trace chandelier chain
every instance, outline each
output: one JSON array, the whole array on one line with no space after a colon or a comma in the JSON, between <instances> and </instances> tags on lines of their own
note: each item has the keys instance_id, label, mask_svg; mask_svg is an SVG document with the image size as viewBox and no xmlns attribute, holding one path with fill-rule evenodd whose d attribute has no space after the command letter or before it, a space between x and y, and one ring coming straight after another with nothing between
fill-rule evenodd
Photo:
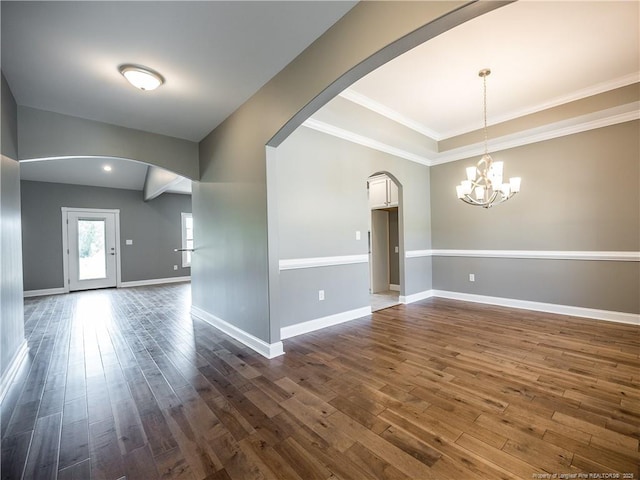
<instances>
[{"instance_id":1,"label":"chandelier chain","mask_svg":"<svg viewBox=\"0 0 640 480\"><path fill-rule=\"evenodd\" d=\"M485 155L489 154L488 153L488 141L487 118L487 75L483 75L483 103L484 107L483 109L484 131L484 139Z\"/></svg>"}]
</instances>

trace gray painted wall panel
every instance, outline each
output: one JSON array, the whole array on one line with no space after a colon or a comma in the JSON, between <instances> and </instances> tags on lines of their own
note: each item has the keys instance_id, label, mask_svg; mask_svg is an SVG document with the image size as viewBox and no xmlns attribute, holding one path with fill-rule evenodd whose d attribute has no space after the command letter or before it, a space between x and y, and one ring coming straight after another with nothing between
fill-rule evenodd
<instances>
[{"instance_id":1,"label":"gray painted wall panel","mask_svg":"<svg viewBox=\"0 0 640 480\"><path fill-rule=\"evenodd\" d=\"M281 305L282 310L281 327L285 327L355 309L370 306L368 274L368 264L357 264L321 267L281 271L280 277ZM325 300L319 302L318 291L323 289L325 293Z\"/></svg>"},{"instance_id":2,"label":"gray painted wall panel","mask_svg":"<svg viewBox=\"0 0 640 480\"><path fill-rule=\"evenodd\" d=\"M192 264L192 297L193 305L269 343L279 341L279 332L270 332L268 286L266 162L265 144L259 145L242 140L260 135L263 125L243 117L251 113L242 109L200 143L201 181L193 184L194 222L196 226L195 253ZM236 121L246 120L246 128L241 131L234 130Z\"/></svg>"},{"instance_id":3,"label":"gray painted wall panel","mask_svg":"<svg viewBox=\"0 0 640 480\"><path fill-rule=\"evenodd\" d=\"M640 251L640 129L638 120L625 123L498 152L492 155L495 161L504 160L505 177L522 176L522 191L506 203L487 210L468 206L456 198L455 187L465 176L465 167L474 165L478 157L432 167L431 197L433 214L433 249L479 249Z\"/></svg>"},{"instance_id":4,"label":"gray painted wall panel","mask_svg":"<svg viewBox=\"0 0 640 480\"><path fill-rule=\"evenodd\" d=\"M630 313L640 313L640 270L637 262L517 259L433 257L434 289L499 297ZM475 282L468 282L469 273L475 273Z\"/></svg>"},{"instance_id":5,"label":"gray painted wall panel","mask_svg":"<svg viewBox=\"0 0 640 480\"><path fill-rule=\"evenodd\" d=\"M195 180L199 179L198 144L190 141L113 125L66 115L20 106L18 110L19 146L20 160L27 159L66 156L109 156L134 160L158 166Z\"/></svg>"},{"instance_id":6,"label":"gray painted wall panel","mask_svg":"<svg viewBox=\"0 0 640 480\"><path fill-rule=\"evenodd\" d=\"M407 286L404 290L403 295L409 295L421 293L432 289L432 275L425 275L425 272L432 273L432 257L413 257L405 259L405 277Z\"/></svg>"},{"instance_id":7,"label":"gray painted wall panel","mask_svg":"<svg viewBox=\"0 0 640 480\"><path fill-rule=\"evenodd\" d=\"M16 103L3 75L0 75L1 91L1 124L2 154L0 158L0 379L4 375L24 341L24 323L23 306L20 207L20 195L19 164L17 160L17 134Z\"/></svg>"},{"instance_id":8,"label":"gray painted wall panel","mask_svg":"<svg viewBox=\"0 0 640 480\"><path fill-rule=\"evenodd\" d=\"M182 268L181 254L172 251L181 246L181 212L191 212L191 199L190 195L170 194L166 193L148 202L143 202L142 193L137 191L40 182L22 181L22 207L24 270L24 290L63 288L62 226L61 207L120 209L121 265L123 282L175 277L190 275L190 268ZM125 245L125 239L133 239L133 245ZM173 270L173 265L178 265L178 270Z\"/></svg>"},{"instance_id":9,"label":"gray painted wall panel","mask_svg":"<svg viewBox=\"0 0 640 480\"><path fill-rule=\"evenodd\" d=\"M457 200L454 187L465 176L464 168L478 159L471 159L433 167L431 190L433 218L433 245L435 249L457 249L617 251L640 251L640 133L638 120L503 151L493 154L494 160L505 160L505 176L522 176L522 192L506 203L487 210L468 206ZM433 288L615 311L637 313L640 288L640 263L634 262L493 259L487 258L438 258L434 259ZM476 284L468 282L468 273L476 273Z\"/></svg>"},{"instance_id":10,"label":"gray painted wall panel","mask_svg":"<svg viewBox=\"0 0 640 480\"><path fill-rule=\"evenodd\" d=\"M388 172L398 180L401 186L401 205L398 218L401 233L398 242L402 256L405 248L415 250L430 249L430 208L428 167L303 127L299 129L280 145L277 152L277 167L279 255L281 259L364 255L368 254L367 233L369 228L370 216L367 194L367 179L375 173ZM303 318L310 320L368 305L369 271L365 263L364 268L351 269L352 274L362 275L346 284L337 274L331 281L324 269L313 268L295 276L297 282L285 281L293 274L281 272L280 295L282 299L281 312L283 321L288 322ZM408 295L431 289L430 259L409 259L406 272L399 266L400 283L404 294ZM318 286L332 283L340 287L335 290L338 297L330 303L317 302ZM356 240L355 231L361 231L361 240Z\"/></svg>"},{"instance_id":11,"label":"gray painted wall panel","mask_svg":"<svg viewBox=\"0 0 640 480\"><path fill-rule=\"evenodd\" d=\"M9 86L5 78L3 73L0 72L1 104L1 144L1 154L17 161L18 157L17 115L17 106Z\"/></svg>"}]
</instances>

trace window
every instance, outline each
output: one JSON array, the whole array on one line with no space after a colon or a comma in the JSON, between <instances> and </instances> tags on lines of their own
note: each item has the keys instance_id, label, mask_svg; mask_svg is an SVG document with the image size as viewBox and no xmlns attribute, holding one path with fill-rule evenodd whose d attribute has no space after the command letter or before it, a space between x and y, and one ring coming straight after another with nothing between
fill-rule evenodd
<instances>
[{"instance_id":1,"label":"window","mask_svg":"<svg viewBox=\"0 0 640 480\"><path fill-rule=\"evenodd\" d=\"M191 267L191 257L192 253L190 250L194 249L193 234L193 224L192 213L181 213L182 235L182 249L190 249L182 252L182 267Z\"/></svg>"}]
</instances>

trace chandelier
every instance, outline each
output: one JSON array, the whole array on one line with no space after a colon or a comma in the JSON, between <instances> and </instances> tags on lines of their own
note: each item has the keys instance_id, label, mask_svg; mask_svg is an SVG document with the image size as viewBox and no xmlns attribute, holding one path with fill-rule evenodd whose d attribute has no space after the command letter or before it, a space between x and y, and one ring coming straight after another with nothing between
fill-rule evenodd
<instances>
[{"instance_id":1,"label":"chandelier","mask_svg":"<svg viewBox=\"0 0 640 480\"><path fill-rule=\"evenodd\" d=\"M521 177L511 177L508 183L503 183L503 162L494 162L488 152L487 121L487 108L486 77L491 73L490 69L484 69L479 72L479 76L483 78L484 94L484 154L475 166L466 168L467 179L462 181L460 185L456 186L457 197L467 204L489 208L497 204L504 202L520 191Z\"/></svg>"}]
</instances>

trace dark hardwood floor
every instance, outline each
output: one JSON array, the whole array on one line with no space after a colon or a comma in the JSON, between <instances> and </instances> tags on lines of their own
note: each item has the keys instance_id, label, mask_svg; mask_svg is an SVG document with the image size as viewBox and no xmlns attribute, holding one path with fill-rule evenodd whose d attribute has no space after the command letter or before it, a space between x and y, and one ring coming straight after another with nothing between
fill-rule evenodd
<instances>
[{"instance_id":1,"label":"dark hardwood floor","mask_svg":"<svg viewBox=\"0 0 640 480\"><path fill-rule=\"evenodd\" d=\"M26 331L30 355L2 406L2 479L236 479L383 479L638 478L640 427L640 327L437 299L382 310L370 317L284 341L286 355L269 361L190 315L189 285L179 285L96 291L25 300Z\"/></svg>"}]
</instances>

